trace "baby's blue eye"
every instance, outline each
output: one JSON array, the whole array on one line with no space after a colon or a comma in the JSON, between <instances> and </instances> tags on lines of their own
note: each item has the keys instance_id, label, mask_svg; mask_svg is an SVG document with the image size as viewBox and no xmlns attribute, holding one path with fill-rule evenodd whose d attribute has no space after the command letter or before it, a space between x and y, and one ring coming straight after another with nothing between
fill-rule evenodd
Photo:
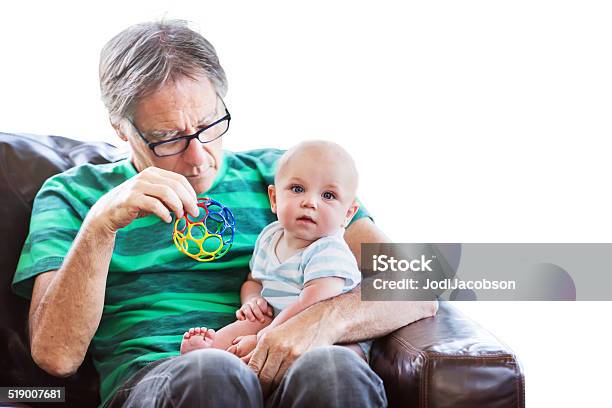
<instances>
[{"instance_id":1,"label":"baby's blue eye","mask_svg":"<svg viewBox=\"0 0 612 408\"><path fill-rule=\"evenodd\" d=\"M331 192L324 192L322 195L323 198L327 200L331 200L336 198L334 194Z\"/></svg>"},{"instance_id":2,"label":"baby's blue eye","mask_svg":"<svg viewBox=\"0 0 612 408\"><path fill-rule=\"evenodd\" d=\"M296 193L300 193L304 192L304 188L303 187L298 185L295 185L291 187L292 192Z\"/></svg>"}]
</instances>

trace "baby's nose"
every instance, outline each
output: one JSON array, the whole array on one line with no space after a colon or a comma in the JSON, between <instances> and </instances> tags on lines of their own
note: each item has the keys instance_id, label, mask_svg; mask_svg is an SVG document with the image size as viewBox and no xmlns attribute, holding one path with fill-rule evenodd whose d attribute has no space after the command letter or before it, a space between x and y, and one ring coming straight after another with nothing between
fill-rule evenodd
<instances>
[{"instance_id":1,"label":"baby's nose","mask_svg":"<svg viewBox=\"0 0 612 408\"><path fill-rule=\"evenodd\" d=\"M311 208L316 209L317 207L317 198L311 195L306 195L303 200L302 202L302 206L307 208Z\"/></svg>"}]
</instances>

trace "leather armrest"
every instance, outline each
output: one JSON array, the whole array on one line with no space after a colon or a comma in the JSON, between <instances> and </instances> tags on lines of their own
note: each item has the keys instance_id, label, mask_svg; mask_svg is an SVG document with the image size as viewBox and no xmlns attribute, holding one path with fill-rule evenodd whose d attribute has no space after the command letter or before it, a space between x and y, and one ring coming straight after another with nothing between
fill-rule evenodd
<instances>
[{"instance_id":1,"label":"leather armrest","mask_svg":"<svg viewBox=\"0 0 612 408\"><path fill-rule=\"evenodd\" d=\"M524 407L524 378L519 362L511 350L492 335L443 300L436 316L418 321L377 340L374 344L371 355L371 366L383 380L389 401L389 407L426 407L430 408L449 407L459 408L468 407Z\"/></svg>"}]
</instances>

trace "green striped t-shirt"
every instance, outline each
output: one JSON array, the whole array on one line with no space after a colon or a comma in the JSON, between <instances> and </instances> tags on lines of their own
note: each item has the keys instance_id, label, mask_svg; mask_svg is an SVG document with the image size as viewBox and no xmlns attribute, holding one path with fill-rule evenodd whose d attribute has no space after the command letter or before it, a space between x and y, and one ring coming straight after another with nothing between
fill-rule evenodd
<instances>
[{"instance_id":1,"label":"green striped t-shirt","mask_svg":"<svg viewBox=\"0 0 612 408\"><path fill-rule=\"evenodd\" d=\"M118 232L108 274L102 319L90 346L95 366L100 375L102 405L106 402L131 375L150 362L178 354L182 335L187 328L203 326L218 329L234 321L236 309L240 306L239 291L246 277L256 238L265 226L277 219L270 209L266 186L273 183L274 169L277 160L283 152L275 149L261 149L237 153L224 151L221 167L211 188L199 197L208 196L230 208L235 216L236 229L232 248L224 257L212 262L199 263L179 252L172 241L173 224L166 224L154 215L137 219ZM78 166L45 181L34 202L29 233L25 243L13 282L14 293L30 299L34 277L43 272L59 269L89 210L102 195L138 173L128 159L111 164ZM353 220L367 215L361 209Z\"/></svg>"}]
</instances>

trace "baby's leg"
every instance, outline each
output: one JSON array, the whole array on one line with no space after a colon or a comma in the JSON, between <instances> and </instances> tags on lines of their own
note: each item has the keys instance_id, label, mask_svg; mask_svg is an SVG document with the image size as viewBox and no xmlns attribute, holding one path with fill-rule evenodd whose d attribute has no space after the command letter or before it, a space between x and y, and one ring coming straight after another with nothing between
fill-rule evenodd
<instances>
[{"instance_id":1,"label":"baby's leg","mask_svg":"<svg viewBox=\"0 0 612 408\"><path fill-rule=\"evenodd\" d=\"M233 341L236 337L245 335L256 334L271 323L272 318L265 315L263 323L259 321L252 322L247 320L238 320L224 327L217 332L211 329L201 328L192 328L184 334L180 347L181 355L191 351L204 348L216 348L225 350L231 346Z\"/></svg>"},{"instance_id":2,"label":"baby's leg","mask_svg":"<svg viewBox=\"0 0 612 408\"><path fill-rule=\"evenodd\" d=\"M265 314L263 323L257 320L253 322L246 320L238 320L224 327L217 332L213 347L225 350L231 346L233 341L236 337L256 334L271 323L273 319Z\"/></svg>"}]
</instances>

